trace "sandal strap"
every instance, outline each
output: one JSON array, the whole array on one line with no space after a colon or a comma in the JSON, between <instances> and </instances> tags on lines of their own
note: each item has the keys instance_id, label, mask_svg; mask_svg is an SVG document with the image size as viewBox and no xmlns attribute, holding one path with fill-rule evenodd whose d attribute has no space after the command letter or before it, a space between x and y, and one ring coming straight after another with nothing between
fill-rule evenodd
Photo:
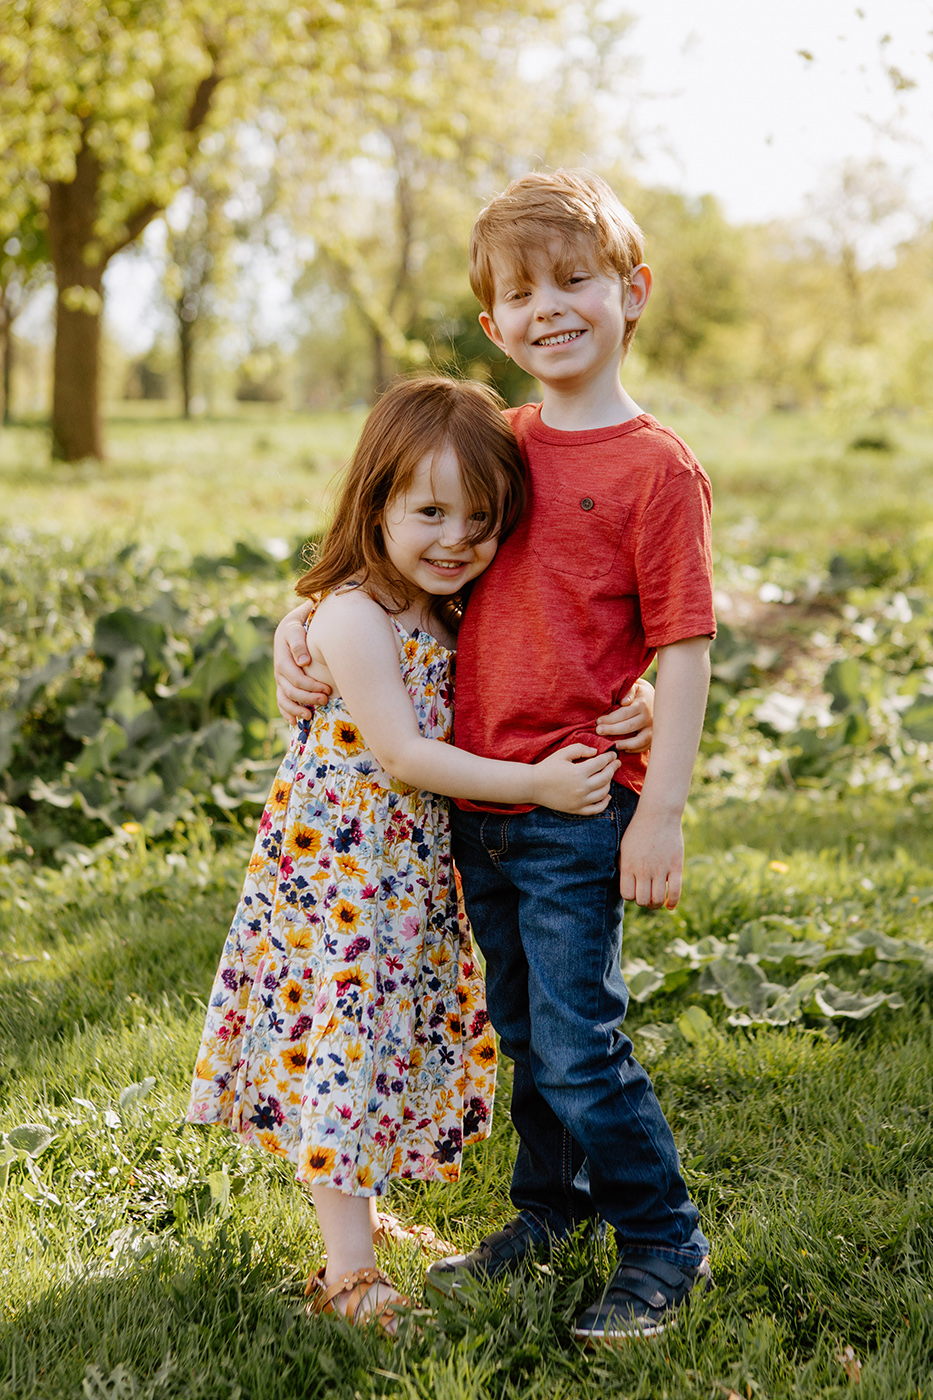
<instances>
[{"instance_id":1,"label":"sandal strap","mask_svg":"<svg viewBox=\"0 0 933 1400\"><path fill-rule=\"evenodd\" d=\"M312 1295L307 1307L309 1312L320 1314L335 1312L332 1301L345 1292L350 1295L345 1315L347 1323L353 1324L358 1310L370 1289L377 1283L384 1283L397 1293L394 1283L386 1274L377 1268L369 1267L352 1271L345 1275L332 1285L326 1286L324 1280L324 1267L310 1277L304 1293ZM410 1300L399 1294L397 1299L388 1301L380 1307L371 1309L366 1315L367 1320L380 1321L391 1314L393 1307L409 1305Z\"/></svg>"}]
</instances>

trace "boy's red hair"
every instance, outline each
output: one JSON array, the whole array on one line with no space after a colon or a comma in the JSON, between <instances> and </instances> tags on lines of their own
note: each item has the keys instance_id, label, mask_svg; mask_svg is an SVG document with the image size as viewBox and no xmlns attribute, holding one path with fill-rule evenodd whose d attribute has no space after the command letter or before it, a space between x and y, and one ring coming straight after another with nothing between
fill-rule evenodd
<instances>
[{"instance_id":1,"label":"boy's red hair","mask_svg":"<svg viewBox=\"0 0 933 1400\"><path fill-rule=\"evenodd\" d=\"M633 271L644 259L644 237L633 217L602 178L588 171L560 169L552 172L531 172L514 180L481 211L473 227L470 243L470 282L475 295L486 312L491 315L496 293L496 274L528 276L528 258L557 249L556 269L567 271L583 250L596 259L599 269L617 273L627 288ZM635 333L637 319L627 324L624 344L626 349Z\"/></svg>"}]
</instances>

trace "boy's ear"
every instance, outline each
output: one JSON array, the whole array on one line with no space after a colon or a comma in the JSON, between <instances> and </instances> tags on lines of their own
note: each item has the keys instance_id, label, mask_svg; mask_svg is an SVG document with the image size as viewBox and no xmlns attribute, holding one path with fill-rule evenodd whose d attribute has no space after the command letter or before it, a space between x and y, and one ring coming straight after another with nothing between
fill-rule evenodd
<instances>
[{"instance_id":1,"label":"boy's ear","mask_svg":"<svg viewBox=\"0 0 933 1400\"><path fill-rule=\"evenodd\" d=\"M501 335L492 317L484 311L479 314L479 322L487 337L503 352L508 353Z\"/></svg>"},{"instance_id":2,"label":"boy's ear","mask_svg":"<svg viewBox=\"0 0 933 1400\"><path fill-rule=\"evenodd\" d=\"M632 273L624 307L624 315L626 320L635 320L642 314L650 294L653 280L651 269L643 263L636 266Z\"/></svg>"}]
</instances>

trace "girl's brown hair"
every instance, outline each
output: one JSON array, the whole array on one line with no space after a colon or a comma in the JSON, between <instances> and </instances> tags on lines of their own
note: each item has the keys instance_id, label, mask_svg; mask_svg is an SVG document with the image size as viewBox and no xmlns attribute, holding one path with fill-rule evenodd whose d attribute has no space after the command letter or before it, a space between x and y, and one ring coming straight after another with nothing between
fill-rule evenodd
<instances>
[{"instance_id":1,"label":"girl's brown hair","mask_svg":"<svg viewBox=\"0 0 933 1400\"><path fill-rule=\"evenodd\" d=\"M492 390L474 381L434 376L396 381L378 401L366 421L357 447L347 468L334 518L310 568L299 580L295 590L303 597L317 597L350 579L373 587L390 611L401 612L411 603L410 585L393 567L384 548L383 521L387 507L408 489L419 463L449 446L458 458L464 491L472 510L488 513L472 538L476 542L507 534L516 526L525 502L524 468L516 441L500 409L504 406ZM439 598L430 611L454 626L465 601L465 591L446 599Z\"/></svg>"}]
</instances>

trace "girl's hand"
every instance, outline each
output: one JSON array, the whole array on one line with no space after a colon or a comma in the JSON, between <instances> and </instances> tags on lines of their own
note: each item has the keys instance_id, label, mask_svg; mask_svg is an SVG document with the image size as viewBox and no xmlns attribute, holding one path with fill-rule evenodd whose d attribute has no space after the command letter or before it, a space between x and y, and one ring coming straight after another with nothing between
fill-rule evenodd
<instances>
[{"instance_id":1,"label":"girl's hand","mask_svg":"<svg viewBox=\"0 0 933 1400\"><path fill-rule=\"evenodd\" d=\"M559 750L531 768L535 777L536 803L556 810L577 815L597 815L608 805L613 774L620 765L620 761L611 750L601 754L591 746L573 744Z\"/></svg>"},{"instance_id":2,"label":"girl's hand","mask_svg":"<svg viewBox=\"0 0 933 1400\"><path fill-rule=\"evenodd\" d=\"M597 720L596 731L599 735L614 736L614 745L617 750L632 753L647 751L651 746L653 731L654 687L642 678L636 681L617 709Z\"/></svg>"},{"instance_id":3,"label":"girl's hand","mask_svg":"<svg viewBox=\"0 0 933 1400\"><path fill-rule=\"evenodd\" d=\"M328 685L311 677L305 669L312 663L306 640L304 621L311 609L311 604L304 604L293 610L283 618L276 629L273 648L273 661L277 703L282 716L291 724L303 719L311 719L315 707L325 704L331 692Z\"/></svg>"}]
</instances>

